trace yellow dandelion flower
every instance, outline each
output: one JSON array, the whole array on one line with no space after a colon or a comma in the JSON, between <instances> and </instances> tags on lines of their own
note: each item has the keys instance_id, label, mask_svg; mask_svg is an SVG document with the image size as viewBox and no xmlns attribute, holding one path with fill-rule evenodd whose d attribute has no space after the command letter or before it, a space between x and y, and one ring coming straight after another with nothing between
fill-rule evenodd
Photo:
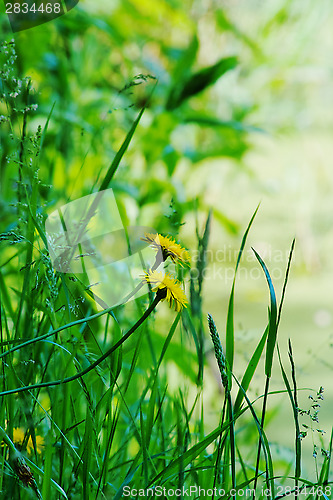
<instances>
[{"instance_id":1,"label":"yellow dandelion flower","mask_svg":"<svg viewBox=\"0 0 333 500\"><path fill-rule=\"evenodd\" d=\"M158 251L162 251L163 262L169 257L175 262L179 262L181 265L190 263L190 257L189 252L171 238L167 237L157 234L145 233L145 238L140 238L144 241L148 242L154 248Z\"/></svg>"},{"instance_id":2,"label":"yellow dandelion flower","mask_svg":"<svg viewBox=\"0 0 333 500\"><path fill-rule=\"evenodd\" d=\"M13 441L15 445L22 446L24 440L25 432L23 428L14 428L13 431ZM44 445L44 439L41 435L36 435L36 443L37 453L40 454L42 453ZM33 443L31 436L30 436L27 443L27 450L28 454L32 454L34 450Z\"/></svg>"},{"instance_id":3,"label":"yellow dandelion flower","mask_svg":"<svg viewBox=\"0 0 333 500\"><path fill-rule=\"evenodd\" d=\"M147 282L152 286L152 290L155 292L159 290L166 290L166 295L162 300L167 300L170 307L174 307L176 312L181 311L183 307L187 307L188 302L186 296L181 287L179 281L171 276L171 275L156 271L146 273L145 278Z\"/></svg>"},{"instance_id":4,"label":"yellow dandelion flower","mask_svg":"<svg viewBox=\"0 0 333 500\"><path fill-rule=\"evenodd\" d=\"M13 440L14 444L18 444L21 445L23 442L25 434L24 430L21 428L14 428L13 431Z\"/></svg>"}]
</instances>

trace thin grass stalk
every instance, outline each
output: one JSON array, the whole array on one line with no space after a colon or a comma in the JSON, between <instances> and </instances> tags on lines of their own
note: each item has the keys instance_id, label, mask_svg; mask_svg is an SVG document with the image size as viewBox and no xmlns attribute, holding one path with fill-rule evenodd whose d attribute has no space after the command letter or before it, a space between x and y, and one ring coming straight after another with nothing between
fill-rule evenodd
<instances>
[{"instance_id":1,"label":"thin grass stalk","mask_svg":"<svg viewBox=\"0 0 333 500\"><path fill-rule=\"evenodd\" d=\"M105 190L107 189L118 167L123 156L128 148L138 124L145 110L145 105L140 111L138 115L131 128L127 134L120 148L117 152L101 184L99 188L98 192L91 205L88 209L86 215L82 215L81 219L82 221L81 227L79 228L78 235L75 242L71 245L71 251L70 256L66 258L66 262L70 262L76 247L76 242L80 241L88 224L90 220L93 216L100 202ZM65 226L64 230L65 236L67 231Z\"/></svg>"},{"instance_id":2,"label":"thin grass stalk","mask_svg":"<svg viewBox=\"0 0 333 500\"><path fill-rule=\"evenodd\" d=\"M82 476L83 500L90 500L90 479L89 475L91 468L92 449L93 425L93 416L91 410L87 402L86 408L85 431L83 441L83 451L82 458L83 462L82 467Z\"/></svg>"},{"instance_id":3,"label":"thin grass stalk","mask_svg":"<svg viewBox=\"0 0 333 500\"><path fill-rule=\"evenodd\" d=\"M231 424L230 427L229 431L230 439L230 448L231 468L231 472L232 488L236 490L236 461L235 444L235 440L234 419L233 408L230 391L228 390L227 394L228 408L228 419Z\"/></svg>"},{"instance_id":4,"label":"thin grass stalk","mask_svg":"<svg viewBox=\"0 0 333 500\"><path fill-rule=\"evenodd\" d=\"M330 467L332 457L333 443L333 426L331 432L330 443L328 453L327 467L325 477L323 482L323 486L328 486L329 482L328 484L329 477Z\"/></svg>"},{"instance_id":5,"label":"thin grass stalk","mask_svg":"<svg viewBox=\"0 0 333 500\"><path fill-rule=\"evenodd\" d=\"M214 476L213 487L212 500L214 500L215 494L215 488L217 483L217 479L220 472L220 466L223 448L222 437L222 432L218 438L217 453L214 469ZM220 427L222 427L224 422L226 405L226 398L224 398L224 399L221 416L220 421Z\"/></svg>"},{"instance_id":6,"label":"thin grass stalk","mask_svg":"<svg viewBox=\"0 0 333 500\"><path fill-rule=\"evenodd\" d=\"M282 308L284 303L286 288L288 282L290 271L292 259L296 241L294 237L292 242L289 254L287 266L284 281L281 297L278 313L277 322L277 328L278 328L280 321L282 312Z\"/></svg>"},{"instance_id":7,"label":"thin grass stalk","mask_svg":"<svg viewBox=\"0 0 333 500\"><path fill-rule=\"evenodd\" d=\"M64 435L68 426L68 421L70 413L70 394L69 387L65 385L62 389L63 396L61 421L62 433L60 439L61 444L60 449L60 456L59 479L59 484L63 484L63 482L66 472L68 456L67 447L64 437Z\"/></svg>"},{"instance_id":8,"label":"thin grass stalk","mask_svg":"<svg viewBox=\"0 0 333 500\"><path fill-rule=\"evenodd\" d=\"M52 463L53 454L52 435L52 425L47 434L45 454L44 469L44 473L42 487L42 497L48 500L51 496L51 485Z\"/></svg>"},{"instance_id":9,"label":"thin grass stalk","mask_svg":"<svg viewBox=\"0 0 333 500\"><path fill-rule=\"evenodd\" d=\"M257 252L253 249L254 252L264 272L269 287L270 297L269 322L269 327L266 346L266 350L265 371L266 377L261 420L261 428L263 431L266 412L267 400L269 389L269 385L271 374L274 350L275 349L277 332L277 308L275 291L267 267ZM261 445L261 439L258 442L258 447L256 463L254 487L253 498L255 498L255 492L257 485L257 480L259 468ZM269 489L267 469L266 467L266 478L267 486Z\"/></svg>"},{"instance_id":10,"label":"thin grass stalk","mask_svg":"<svg viewBox=\"0 0 333 500\"><path fill-rule=\"evenodd\" d=\"M144 485L146 486L148 483L148 451L147 447L146 436L145 427L143 419L142 407L140 404L140 430L141 442L140 444L143 458L142 465L143 472L144 478Z\"/></svg>"},{"instance_id":11,"label":"thin grass stalk","mask_svg":"<svg viewBox=\"0 0 333 500\"><path fill-rule=\"evenodd\" d=\"M298 480L301 475L301 441L299 421L298 414L298 406L297 389L296 370L293 355L291 342L290 338L288 341L289 349L288 353L291 366L291 371L293 386L293 395L294 409L295 431L295 449L296 453L295 474L295 499L297 499L298 493Z\"/></svg>"}]
</instances>

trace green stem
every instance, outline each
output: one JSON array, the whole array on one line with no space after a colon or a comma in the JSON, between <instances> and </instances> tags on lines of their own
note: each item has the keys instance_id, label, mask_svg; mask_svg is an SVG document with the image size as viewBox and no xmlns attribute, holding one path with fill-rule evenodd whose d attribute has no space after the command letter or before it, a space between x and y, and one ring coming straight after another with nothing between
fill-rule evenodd
<instances>
[{"instance_id":1,"label":"green stem","mask_svg":"<svg viewBox=\"0 0 333 500\"><path fill-rule=\"evenodd\" d=\"M8 447L10 451L10 454L12 458L16 458L16 457L20 456L20 454L17 449L16 449L14 444L9 437L3 428L0 425L0 442L3 441Z\"/></svg>"},{"instance_id":2,"label":"green stem","mask_svg":"<svg viewBox=\"0 0 333 500\"><path fill-rule=\"evenodd\" d=\"M266 379L265 389L264 396L261 421L260 427L261 425L261 429L263 432L265 417L266 413L267 399L269 388L270 377L267 376ZM259 469L260 458L261 446L261 439L259 439L258 446L257 455L256 466L254 483L253 490L253 498L255 498L255 492L257 485ZM266 474L267 488L269 488L268 480L268 476L267 467L266 470Z\"/></svg>"}]
</instances>

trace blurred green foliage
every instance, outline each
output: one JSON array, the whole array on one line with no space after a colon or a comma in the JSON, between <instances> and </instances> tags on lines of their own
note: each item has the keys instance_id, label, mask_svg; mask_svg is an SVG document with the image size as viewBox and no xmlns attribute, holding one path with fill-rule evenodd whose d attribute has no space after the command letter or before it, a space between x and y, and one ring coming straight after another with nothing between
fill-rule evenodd
<instances>
[{"instance_id":1,"label":"blurred green foliage","mask_svg":"<svg viewBox=\"0 0 333 500\"><path fill-rule=\"evenodd\" d=\"M113 159L141 109L145 109L131 143L111 183L124 222L151 226L160 232L182 238L184 227L191 226L194 237L184 242L204 254L209 242L210 208L216 221L230 234L239 236L239 223L204 197L203 179L207 160L220 160L215 175L225 162L231 163L236 173L244 166L243 159L251 150L253 137L267 130L284 131L296 126L307 127L308 115L304 107L311 85L315 29L330 11L330 3L324 0L321 11L311 3L275 1L242 3L240 11L231 3L169 0L127 0L120 2L81 2L67 15L40 27L11 35L6 18L1 18L2 40L9 42L1 51L0 156L1 204L1 302L6 312L2 338L33 338L51 328L94 312L93 302L81 302L82 289L69 279L54 274L38 228L55 208L99 189ZM10 435L19 424L27 428L26 440L37 430L46 437L45 458L34 457L63 487L71 498L89 498L91 489L99 495L94 477L98 477L106 494L122 496L120 486L133 478L139 485L173 465L172 485L184 484L186 479L200 485L211 485L206 470L214 463L216 452L205 451L218 435L209 438L201 448L186 455L195 464L185 471L177 467L185 453L206 435L202 387L204 364L209 353L202 318L202 295L204 260L192 268L190 310L170 328L173 312L161 313L119 352L113 354L105 371L93 372L71 391L68 386L36 395L10 396L1 408L2 424L8 423ZM67 357L85 367L132 325L144 310L144 300L116 309L117 322L108 318L75 328L60 338L18 352L7 368L10 375L4 382L3 390L42 379L55 379L76 370ZM219 402L214 395L206 428L217 425ZM246 458L253 459L253 437L246 421ZM215 380L210 375L207 388L216 393ZM168 387L181 376L185 387ZM198 174L199 186L187 182ZM52 420L46 420L43 409L50 410ZM160 374L158 360L162 351L164 356ZM51 485L45 480L42 492L47 492ZM281 458L281 471L290 462ZM150 470L152 455L156 461ZM253 31L246 30L248 21ZM180 276L189 281L189 274ZM310 70L304 75L304 65Z\"/></svg>"},{"instance_id":2,"label":"blurred green foliage","mask_svg":"<svg viewBox=\"0 0 333 500\"><path fill-rule=\"evenodd\" d=\"M80 4L69 14L45 25L15 35L18 75L31 77L32 81L28 102L38 104L38 111L30 114L27 120L28 134L44 123L53 108L45 142L45 152L40 163L40 177L46 186L41 193L50 211L55 202L64 202L91 192L117 150L126 131L143 105L147 108L136 133L134 141L112 186L122 201L131 198L136 203L136 219L142 218L158 229L166 230L165 217L172 199L181 219L187 211L193 209L193 200L185 192L179 177L186 179L186 171L193 171L201 161L211 157L226 157L239 160L248 148L247 119L250 109L229 106L225 113L217 109L213 84L238 66L236 55L225 50L209 65L200 57L201 43L196 32L201 10L194 7L190 16L188 4L157 2L152 10L150 2L125 1L102 14L85 9L84 3ZM2 175L4 196L11 196L10 184L15 178L15 164L7 162L8 153L17 146L9 139L8 128L2 127ZM222 38L224 29L216 17L212 24ZM22 113L13 114L17 129L22 126ZM10 112L18 105L9 100ZM178 229L176 224L172 231L177 235ZM21 93L22 105L26 97ZM164 29L159 29L162 21Z\"/></svg>"}]
</instances>

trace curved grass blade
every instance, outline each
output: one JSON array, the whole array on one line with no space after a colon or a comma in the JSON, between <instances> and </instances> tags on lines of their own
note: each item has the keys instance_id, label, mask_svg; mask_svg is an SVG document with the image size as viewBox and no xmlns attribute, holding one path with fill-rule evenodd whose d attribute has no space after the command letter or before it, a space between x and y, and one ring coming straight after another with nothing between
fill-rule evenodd
<instances>
[{"instance_id":1,"label":"curved grass blade","mask_svg":"<svg viewBox=\"0 0 333 500\"><path fill-rule=\"evenodd\" d=\"M270 275L266 266L264 262L256 251L253 247L252 249L264 272L268 284L270 295L269 325L269 328L267 340L266 356L265 365L265 373L268 378L270 378L271 374L273 358L274 351L276 343L277 331L277 305L276 296L272 281Z\"/></svg>"},{"instance_id":2,"label":"curved grass blade","mask_svg":"<svg viewBox=\"0 0 333 500\"><path fill-rule=\"evenodd\" d=\"M259 208L259 204L256 209L251 218L243 237L237 259L233 283L229 301L227 317L226 332L226 359L229 366L231 372L233 368L234 348L234 295L236 275L239 265L249 231ZM231 378L229 382L231 389Z\"/></svg>"},{"instance_id":3,"label":"curved grass blade","mask_svg":"<svg viewBox=\"0 0 333 500\"><path fill-rule=\"evenodd\" d=\"M275 349L277 334L277 304L275 291L268 269L258 253L252 248L252 249L264 272L268 284L270 296L270 303L269 314L268 331L266 349L265 369L266 379L263 404L261 420L261 428L264 429L264 424L266 411L267 399L272 368L274 349ZM258 443L257 459L256 464L256 470L255 475L258 476L261 446L261 439ZM267 486L269 486L269 478L267 472L266 475ZM257 480L254 481L254 491L257 485Z\"/></svg>"}]
</instances>

